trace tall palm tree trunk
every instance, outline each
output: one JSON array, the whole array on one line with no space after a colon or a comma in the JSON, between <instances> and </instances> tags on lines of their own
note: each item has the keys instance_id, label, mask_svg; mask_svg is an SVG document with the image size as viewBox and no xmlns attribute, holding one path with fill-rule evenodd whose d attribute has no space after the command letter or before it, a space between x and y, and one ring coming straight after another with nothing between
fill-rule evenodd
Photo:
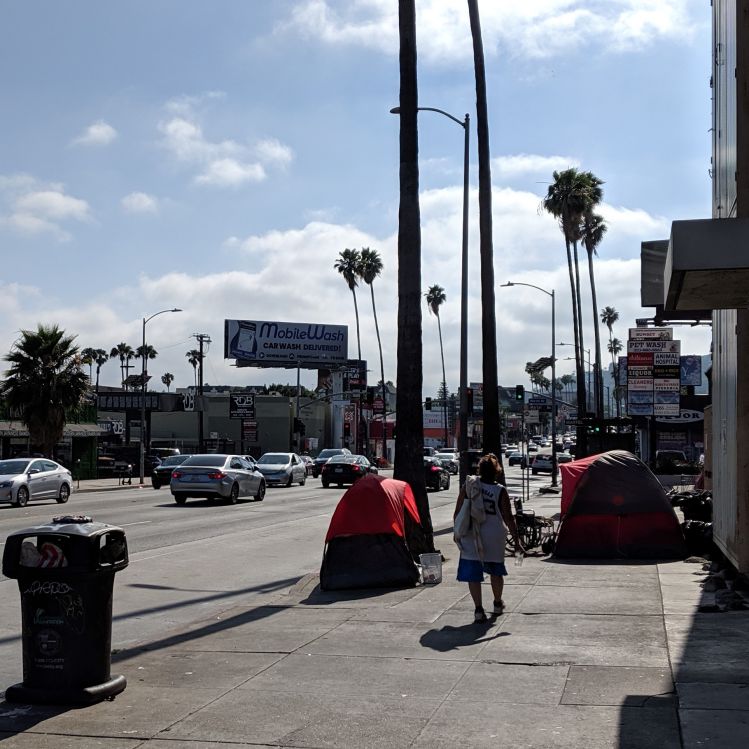
<instances>
[{"instance_id":1,"label":"tall palm tree trunk","mask_svg":"<svg viewBox=\"0 0 749 749\"><path fill-rule=\"evenodd\" d=\"M585 415L587 415L588 405L588 394L586 386L585 371L585 353L583 329L583 321L581 307L581 291L578 254L577 241L573 241L573 253L575 277L575 300L577 317L579 329L579 354L580 368L582 376L581 381L582 390L585 395L584 399L585 409Z\"/></svg>"},{"instance_id":2,"label":"tall palm tree trunk","mask_svg":"<svg viewBox=\"0 0 749 749\"><path fill-rule=\"evenodd\" d=\"M619 377L618 364L613 349L613 332L612 327L609 326L609 348L612 360L612 370L614 378L615 394L615 399L617 417L621 417L621 408L619 388Z\"/></svg>"},{"instance_id":3,"label":"tall palm tree trunk","mask_svg":"<svg viewBox=\"0 0 749 749\"><path fill-rule=\"evenodd\" d=\"M484 55L478 4L478 0L467 0L473 45L476 92L478 157L479 165L479 213L482 317L483 391L483 450L501 456L500 443L500 427L498 393L494 266L493 255L491 181L488 114Z\"/></svg>"},{"instance_id":4,"label":"tall palm tree trunk","mask_svg":"<svg viewBox=\"0 0 749 749\"><path fill-rule=\"evenodd\" d=\"M448 391L447 390L443 343L441 328L441 322L440 315L437 313L438 331L440 346L443 381L443 411L445 444L444 447L448 449L448 429L447 406Z\"/></svg>"},{"instance_id":5,"label":"tall palm tree trunk","mask_svg":"<svg viewBox=\"0 0 749 749\"><path fill-rule=\"evenodd\" d=\"M359 318L357 299L355 291L352 287L352 293L354 301L355 311L356 328L357 338L357 346L358 360L361 361L360 327Z\"/></svg>"},{"instance_id":6,"label":"tall palm tree trunk","mask_svg":"<svg viewBox=\"0 0 749 749\"><path fill-rule=\"evenodd\" d=\"M601 357L599 321L597 311L597 297L594 273L593 252L588 252L588 265L591 291L594 328L595 358L595 375L596 407L598 416L603 418L604 412L602 366Z\"/></svg>"},{"instance_id":7,"label":"tall palm tree trunk","mask_svg":"<svg viewBox=\"0 0 749 749\"><path fill-rule=\"evenodd\" d=\"M565 241L566 247L571 291L575 357L577 408L578 419L582 418L585 413L585 396L584 377L581 367L581 349L579 333L579 326L577 301L577 291L575 281L573 262L570 245L570 241Z\"/></svg>"},{"instance_id":8,"label":"tall palm tree trunk","mask_svg":"<svg viewBox=\"0 0 749 749\"><path fill-rule=\"evenodd\" d=\"M422 527L409 527L409 545L412 555L434 550L433 531L423 469L422 353L421 272L421 248L417 116L418 100L415 7L415 0L399 0L400 80L400 196L398 242L398 285L397 382L398 437L395 447L394 478L405 481L412 486Z\"/></svg>"},{"instance_id":9,"label":"tall palm tree trunk","mask_svg":"<svg viewBox=\"0 0 749 749\"><path fill-rule=\"evenodd\" d=\"M381 339L378 322L373 285L370 284L371 297L372 303L374 320L378 345L380 362L383 407L382 420L382 457L386 459L386 434L385 430L386 416L386 388L384 372L384 361L382 349Z\"/></svg>"}]
</instances>

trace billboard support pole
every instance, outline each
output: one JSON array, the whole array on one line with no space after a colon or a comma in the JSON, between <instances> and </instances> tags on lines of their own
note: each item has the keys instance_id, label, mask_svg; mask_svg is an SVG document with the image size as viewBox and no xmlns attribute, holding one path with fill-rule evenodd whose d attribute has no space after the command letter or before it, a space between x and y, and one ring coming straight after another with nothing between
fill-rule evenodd
<instances>
[{"instance_id":1,"label":"billboard support pole","mask_svg":"<svg viewBox=\"0 0 749 749\"><path fill-rule=\"evenodd\" d=\"M301 453L301 435L298 429L300 409L300 382L301 362L297 362L297 372L296 395L295 417L294 422L294 438L297 448L295 452Z\"/></svg>"}]
</instances>

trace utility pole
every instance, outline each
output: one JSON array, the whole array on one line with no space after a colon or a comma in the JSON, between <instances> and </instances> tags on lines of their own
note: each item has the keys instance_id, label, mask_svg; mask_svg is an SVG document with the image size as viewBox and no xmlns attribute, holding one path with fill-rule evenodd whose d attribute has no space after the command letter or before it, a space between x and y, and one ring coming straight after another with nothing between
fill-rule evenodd
<instances>
[{"instance_id":1,"label":"utility pole","mask_svg":"<svg viewBox=\"0 0 749 749\"><path fill-rule=\"evenodd\" d=\"M211 344L211 339L209 335L201 333L193 336L197 339L199 346L198 392L198 453L204 453L204 431L203 408L203 365L205 353L204 352L204 344Z\"/></svg>"}]
</instances>

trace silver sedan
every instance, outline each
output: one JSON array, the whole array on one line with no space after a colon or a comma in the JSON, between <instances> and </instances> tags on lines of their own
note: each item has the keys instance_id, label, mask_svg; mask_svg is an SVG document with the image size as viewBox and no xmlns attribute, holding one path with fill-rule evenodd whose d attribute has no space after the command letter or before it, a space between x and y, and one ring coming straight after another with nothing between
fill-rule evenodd
<instances>
[{"instance_id":1,"label":"silver sedan","mask_svg":"<svg viewBox=\"0 0 749 749\"><path fill-rule=\"evenodd\" d=\"M295 453L264 453L257 463L257 468L263 475L269 485L291 486L295 481L304 486L307 474L306 467L300 456Z\"/></svg>"},{"instance_id":2,"label":"silver sedan","mask_svg":"<svg viewBox=\"0 0 749 749\"><path fill-rule=\"evenodd\" d=\"M223 498L234 504L241 498L253 498L262 502L265 495L266 483L264 478L243 456L220 454L209 454L205 455L192 455L171 473L170 490L177 504L184 504L189 497L200 497L210 499Z\"/></svg>"},{"instance_id":3,"label":"silver sedan","mask_svg":"<svg viewBox=\"0 0 749 749\"><path fill-rule=\"evenodd\" d=\"M56 462L41 458L14 458L0 461L0 501L9 502L16 506L25 506L30 499L54 499L61 504L67 502L72 491L73 483L71 472Z\"/></svg>"}]
</instances>

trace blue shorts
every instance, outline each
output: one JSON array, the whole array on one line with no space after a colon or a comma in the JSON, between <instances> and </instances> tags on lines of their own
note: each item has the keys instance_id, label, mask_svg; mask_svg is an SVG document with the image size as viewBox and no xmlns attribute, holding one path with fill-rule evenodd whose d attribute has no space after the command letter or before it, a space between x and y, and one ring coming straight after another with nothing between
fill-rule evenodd
<instances>
[{"instance_id":1,"label":"blue shorts","mask_svg":"<svg viewBox=\"0 0 749 749\"><path fill-rule=\"evenodd\" d=\"M461 557L459 561L457 573L457 580L463 582L483 582L484 578L483 573L495 576L507 576L507 571L504 563L492 562L482 562L478 560L468 560Z\"/></svg>"}]
</instances>

